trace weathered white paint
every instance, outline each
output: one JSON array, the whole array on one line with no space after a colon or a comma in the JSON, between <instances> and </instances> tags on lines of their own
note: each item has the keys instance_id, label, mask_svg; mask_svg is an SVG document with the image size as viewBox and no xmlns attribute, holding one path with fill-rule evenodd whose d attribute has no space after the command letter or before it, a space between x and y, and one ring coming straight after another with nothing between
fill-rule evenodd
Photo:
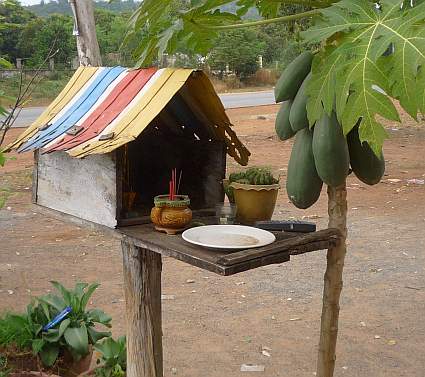
<instances>
[{"instance_id":1,"label":"weathered white paint","mask_svg":"<svg viewBox=\"0 0 425 377\"><path fill-rule=\"evenodd\" d=\"M54 153L39 155L38 169L37 204L63 212L80 218L111 227L115 227L117 223L116 218L116 165L112 154L91 155L83 159L72 158L64 152L52 152Z\"/></svg>"}]
</instances>

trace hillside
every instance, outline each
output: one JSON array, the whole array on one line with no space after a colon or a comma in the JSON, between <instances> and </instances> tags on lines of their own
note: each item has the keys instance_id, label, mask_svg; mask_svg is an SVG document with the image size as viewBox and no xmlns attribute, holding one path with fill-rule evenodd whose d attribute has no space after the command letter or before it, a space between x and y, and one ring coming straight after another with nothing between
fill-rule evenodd
<instances>
[{"instance_id":1,"label":"hillside","mask_svg":"<svg viewBox=\"0 0 425 377\"><path fill-rule=\"evenodd\" d=\"M72 15L71 9L69 4L67 0L62 0L46 2L41 0L40 4L33 5L24 7L28 10L40 17L46 17L52 14L61 14ZM119 0L116 0L112 2L102 1L95 1L95 8L100 9L108 10L117 13L131 12L140 4L136 1L132 0L123 1Z\"/></svg>"}]
</instances>

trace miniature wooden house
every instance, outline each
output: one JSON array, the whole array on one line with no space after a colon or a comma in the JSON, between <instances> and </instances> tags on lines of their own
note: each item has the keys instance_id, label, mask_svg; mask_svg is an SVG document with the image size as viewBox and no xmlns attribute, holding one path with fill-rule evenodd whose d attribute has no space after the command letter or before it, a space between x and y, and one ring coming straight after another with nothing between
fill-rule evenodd
<instances>
[{"instance_id":1,"label":"miniature wooden house","mask_svg":"<svg viewBox=\"0 0 425 377\"><path fill-rule=\"evenodd\" d=\"M131 70L120 67L80 67L59 95L44 112L8 149L16 149L20 152L35 150L35 158L33 199L36 204L100 224L113 227L144 222L149 214L155 195L167 193L170 172L174 167L182 171L181 193L190 195L192 210L210 208L224 198L222 183L225 173L227 153L243 165L247 164L249 153L234 133L222 104L206 75L201 71L185 69L151 69Z\"/></svg>"}]
</instances>

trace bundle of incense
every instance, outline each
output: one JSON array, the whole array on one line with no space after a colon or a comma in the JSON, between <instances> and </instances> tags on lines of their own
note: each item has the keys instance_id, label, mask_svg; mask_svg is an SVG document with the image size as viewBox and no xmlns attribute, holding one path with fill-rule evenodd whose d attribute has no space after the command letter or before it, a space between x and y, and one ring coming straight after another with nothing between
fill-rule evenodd
<instances>
[{"instance_id":1,"label":"bundle of incense","mask_svg":"<svg viewBox=\"0 0 425 377\"><path fill-rule=\"evenodd\" d=\"M171 172L171 180L169 183L169 200L175 200L180 188L181 179L182 175L182 171L180 171L178 183L177 182L177 170L175 167Z\"/></svg>"}]
</instances>

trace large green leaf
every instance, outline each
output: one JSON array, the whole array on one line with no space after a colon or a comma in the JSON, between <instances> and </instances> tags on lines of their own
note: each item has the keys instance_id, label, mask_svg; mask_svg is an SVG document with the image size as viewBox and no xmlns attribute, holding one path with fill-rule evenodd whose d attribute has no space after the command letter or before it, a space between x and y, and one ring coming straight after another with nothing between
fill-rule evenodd
<instances>
[{"instance_id":1,"label":"large green leaf","mask_svg":"<svg viewBox=\"0 0 425 377\"><path fill-rule=\"evenodd\" d=\"M64 301L63 299L58 296L50 294L46 295L38 298L38 300L47 304L51 306L59 312L61 312L67 305Z\"/></svg>"},{"instance_id":2,"label":"large green leaf","mask_svg":"<svg viewBox=\"0 0 425 377\"><path fill-rule=\"evenodd\" d=\"M90 327L86 330L88 330L88 334L90 339L90 343L92 344L96 344L101 339L110 337L112 335L111 332L106 332L98 331L91 327Z\"/></svg>"},{"instance_id":3,"label":"large green leaf","mask_svg":"<svg viewBox=\"0 0 425 377\"><path fill-rule=\"evenodd\" d=\"M84 311L88 303L90 298L94 292L99 286L101 284L97 283L94 283L90 285L84 293L81 299L81 310Z\"/></svg>"},{"instance_id":4,"label":"large green leaf","mask_svg":"<svg viewBox=\"0 0 425 377\"><path fill-rule=\"evenodd\" d=\"M68 327L64 333L64 337L68 345L78 354L83 356L88 354L88 337L86 325L82 324L81 327Z\"/></svg>"},{"instance_id":5,"label":"large green leaf","mask_svg":"<svg viewBox=\"0 0 425 377\"><path fill-rule=\"evenodd\" d=\"M54 343L46 343L41 350L39 354L42 362L45 366L49 367L53 365L56 361L59 354L59 345Z\"/></svg>"},{"instance_id":6,"label":"large green leaf","mask_svg":"<svg viewBox=\"0 0 425 377\"><path fill-rule=\"evenodd\" d=\"M50 329L45 333L43 335L43 339L51 343L58 342L60 339L64 334L66 330L69 326L71 322L68 318L61 322L59 328L57 329Z\"/></svg>"},{"instance_id":7,"label":"large green leaf","mask_svg":"<svg viewBox=\"0 0 425 377\"><path fill-rule=\"evenodd\" d=\"M419 111L424 111L424 103L425 81L423 72L425 68L425 2L421 2L414 7L410 7L409 2L398 0L380 0L380 9L376 9L372 1L362 0L343 0L324 10L313 27L303 33L304 38L312 42L326 41L325 46L314 58L312 77L308 89L310 97L307 107L310 124L314 123L325 112L329 114L335 103L338 117L346 135L361 118L359 133L362 141L367 141L376 154L380 154L383 142L387 136L383 126L377 116L390 120L399 121L399 115L391 98L399 100L400 104L412 117L416 118ZM387 53L389 46L391 51Z\"/></svg>"},{"instance_id":8,"label":"large green leaf","mask_svg":"<svg viewBox=\"0 0 425 377\"><path fill-rule=\"evenodd\" d=\"M99 309L92 309L87 312L89 320L93 321L93 322L102 324L106 326L110 327L110 323L112 319L112 317L101 310Z\"/></svg>"}]
</instances>

